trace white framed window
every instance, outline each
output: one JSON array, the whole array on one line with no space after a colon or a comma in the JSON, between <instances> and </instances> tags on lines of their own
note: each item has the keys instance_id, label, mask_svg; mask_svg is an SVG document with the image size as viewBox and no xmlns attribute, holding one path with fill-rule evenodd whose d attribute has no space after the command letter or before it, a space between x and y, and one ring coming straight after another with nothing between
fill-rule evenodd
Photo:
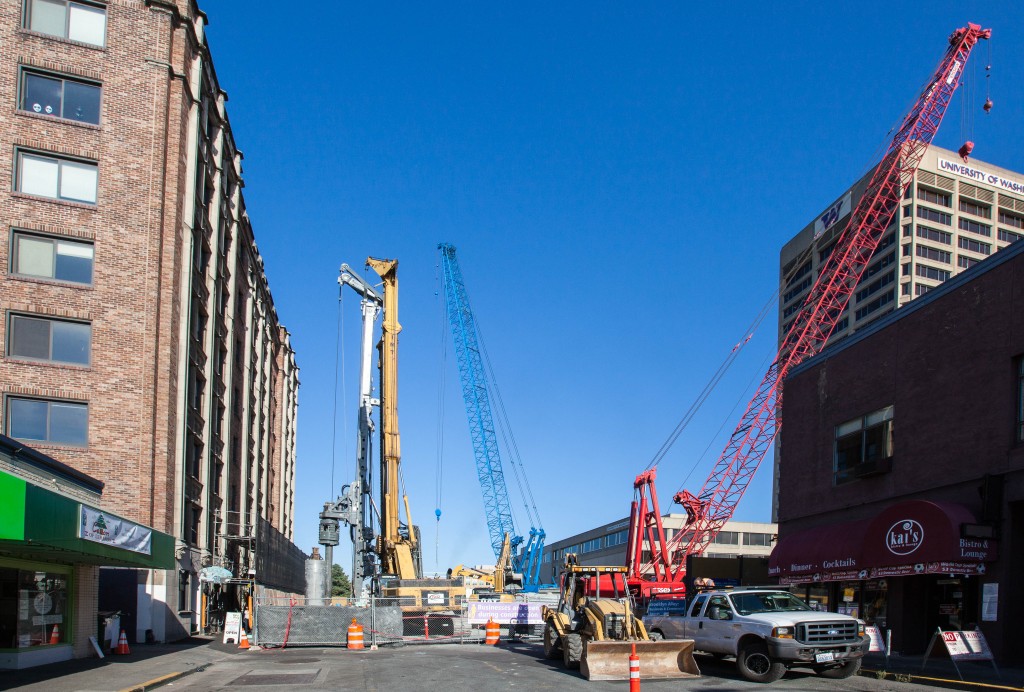
<instances>
[{"instance_id":1,"label":"white framed window","mask_svg":"<svg viewBox=\"0 0 1024 692\"><path fill-rule=\"evenodd\" d=\"M101 87L95 83L23 69L21 77L21 88L19 98L19 107L22 111L93 124L99 124Z\"/></svg>"},{"instance_id":2,"label":"white framed window","mask_svg":"<svg viewBox=\"0 0 1024 692\"><path fill-rule=\"evenodd\" d=\"M17 161L16 189L20 192L54 199L95 204L97 200L98 174L98 166L94 163L83 162L26 152L18 152Z\"/></svg>"},{"instance_id":3,"label":"white framed window","mask_svg":"<svg viewBox=\"0 0 1024 692\"><path fill-rule=\"evenodd\" d=\"M31 233L15 229L12 233L10 260L10 273L17 275L35 277L88 285L92 283L94 259L94 247L92 243L77 241Z\"/></svg>"},{"instance_id":4,"label":"white framed window","mask_svg":"<svg viewBox=\"0 0 1024 692\"><path fill-rule=\"evenodd\" d=\"M6 398L6 427L8 436L18 439L82 447L87 446L88 408L86 404L66 401L12 397Z\"/></svg>"},{"instance_id":5,"label":"white framed window","mask_svg":"<svg viewBox=\"0 0 1024 692\"><path fill-rule=\"evenodd\" d=\"M7 355L13 357L50 362L65 363L88 366L90 361L91 326L89 323L55 319L33 315L11 314L8 322Z\"/></svg>"},{"instance_id":6,"label":"white framed window","mask_svg":"<svg viewBox=\"0 0 1024 692\"><path fill-rule=\"evenodd\" d=\"M101 47L105 45L106 7L100 4L62 0L27 0L26 5L27 15L25 25L29 30Z\"/></svg>"}]
</instances>

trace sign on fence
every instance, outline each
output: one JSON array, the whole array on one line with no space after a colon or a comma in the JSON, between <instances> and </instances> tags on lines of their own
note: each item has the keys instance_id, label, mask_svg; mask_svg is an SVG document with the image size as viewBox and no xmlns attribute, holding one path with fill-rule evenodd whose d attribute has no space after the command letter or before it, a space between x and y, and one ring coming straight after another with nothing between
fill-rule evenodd
<instances>
[{"instance_id":1,"label":"sign on fence","mask_svg":"<svg viewBox=\"0 0 1024 692\"><path fill-rule=\"evenodd\" d=\"M522 603L516 602L512 603L490 602L470 602L466 604L470 624L484 624L490 619L499 624L544 624L541 615L541 603Z\"/></svg>"}]
</instances>

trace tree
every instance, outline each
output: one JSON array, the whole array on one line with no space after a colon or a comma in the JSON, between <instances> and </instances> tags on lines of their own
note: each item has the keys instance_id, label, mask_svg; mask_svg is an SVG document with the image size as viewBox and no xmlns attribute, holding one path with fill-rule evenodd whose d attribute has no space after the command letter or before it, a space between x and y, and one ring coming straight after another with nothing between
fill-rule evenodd
<instances>
[{"instance_id":1,"label":"tree","mask_svg":"<svg viewBox=\"0 0 1024 692\"><path fill-rule=\"evenodd\" d=\"M351 595L352 591L352 587L348 576L339 564L332 565L331 580L331 593L332 597L338 596L347 597Z\"/></svg>"}]
</instances>

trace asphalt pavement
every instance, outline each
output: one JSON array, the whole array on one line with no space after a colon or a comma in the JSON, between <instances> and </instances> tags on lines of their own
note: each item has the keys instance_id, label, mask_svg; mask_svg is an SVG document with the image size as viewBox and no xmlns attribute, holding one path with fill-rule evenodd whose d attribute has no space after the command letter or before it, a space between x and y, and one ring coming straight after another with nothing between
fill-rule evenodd
<instances>
[{"instance_id":1,"label":"asphalt pavement","mask_svg":"<svg viewBox=\"0 0 1024 692\"><path fill-rule=\"evenodd\" d=\"M136 645L128 656L82 659L17 671L0 671L0 688L38 692L148 690L157 688L209 690L248 686L294 690L299 689L417 690L436 689L532 689L587 690L622 689L624 683L598 683L585 681L575 672L564 671L558 662L545 661L537 643L503 642L497 649L476 644L410 645L383 648L378 651L349 652L343 649L305 648L240 650L235 644L222 644L219 639L195 637L175 644ZM949 659L929 659L923 669L921 657L896 657L889 660L870 654L859 679L827 682L807 671L792 670L784 679L767 687L773 690L897 690L907 692L943 688L979 692L1024 691L1024 666L1002 667L997 672L990 663L959 664L962 681ZM717 691L766 688L741 680L732 662L697 656L703 678L691 681L643 682L645 690L707 687Z\"/></svg>"}]
</instances>

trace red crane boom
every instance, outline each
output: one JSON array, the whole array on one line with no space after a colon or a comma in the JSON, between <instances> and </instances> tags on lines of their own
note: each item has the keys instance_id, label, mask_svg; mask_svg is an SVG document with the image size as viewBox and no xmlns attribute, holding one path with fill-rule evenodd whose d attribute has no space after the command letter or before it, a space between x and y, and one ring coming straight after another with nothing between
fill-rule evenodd
<instances>
[{"instance_id":1,"label":"red crane boom","mask_svg":"<svg viewBox=\"0 0 1024 692\"><path fill-rule=\"evenodd\" d=\"M871 258L899 208L902 194L912 179L939 126L963 74L966 61L978 40L990 38L992 31L971 23L950 35L948 49L890 143L856 208L782 341L776 359L769 368L702 489L696 496L683 489L672 499L684 507L688 516L687 528L666 541L659 514L655 519L647 508L657 509L653 470L637 476L633 486L641 500L634 499L627 558L632 583L643 582L650 592L652 583L682 582L687 556L701 554L731 516L778 432L782 381L793 366L821 351L838 323ZM641 560L644 533L649 541L650 559Z\"/></svg>"}]
</instances>

